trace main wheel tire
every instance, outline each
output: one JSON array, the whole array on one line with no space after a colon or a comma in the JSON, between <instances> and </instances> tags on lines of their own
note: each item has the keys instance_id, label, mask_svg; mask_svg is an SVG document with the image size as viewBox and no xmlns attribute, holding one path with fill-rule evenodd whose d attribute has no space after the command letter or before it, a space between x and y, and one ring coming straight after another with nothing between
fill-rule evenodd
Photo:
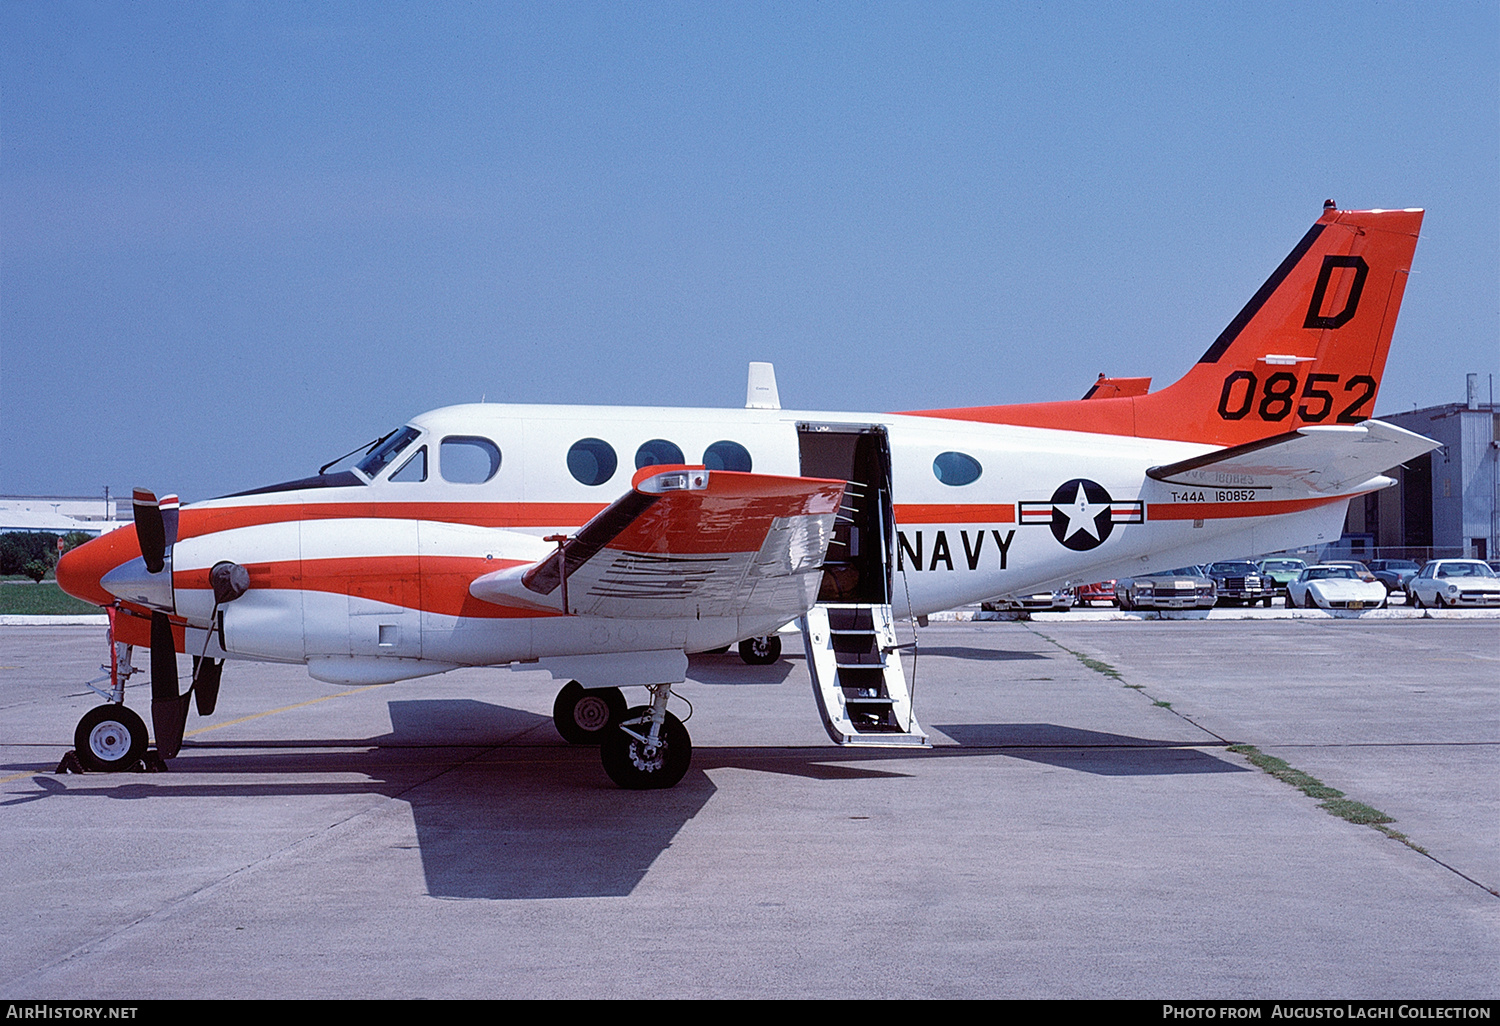
<instances>
[{"instance_id":1,"label":"main wheel tire","mask_svg":"<svg viewBox=\"0 0 1500 1026\"><path fill-rule=\"evenodd\" d=\"M648 752L644 743L626 732L624 725L644 735L649 729L650 706L640 706L629 709L621 722L612 726L600 741L601 760L606 773L615 784L624 789L637 790L670 788L680 781L690 767L692 747L688 731L678 718L669 711L666 715L655 751Z\"/></svg>"},{"instance_id":2,"label":"main wheel tire","mask_svg":"<svg viewBox=\"0 0 1500 1026\"><path fill-rule=\"evenodd\" d=\"M1426 607L1420 595L1414 591L1408 594L1408 605L1421 609Z\"/></svg>"},{"instance_id":3,"label":"main wheel tire","mask_svg":"<svg viewBox=\"0 0 1500 1026\"><path fill-rule=\"evenodd\" d=\"M750 665L769 665L776 662L780 656L782 648L781 641L778 635L769 635L744 640L739 643L738 650L743 661Z\"/></svg>"},{"instance_id":4,"label":"main wheel tire","mask_svg":"<svg viewBox=\"0 0 1500 1026\"><path fill-rule=\"evenodd\" d=\"M75 753L85 769L101 772L112 772L130 770L140 763L146 752L149 738L146 726L138 715L123 705L109 704L94 708L84 715L75 729Z\"/></svg>"},{"instance_id":5,"label":"main wheel tire","mask_svg":"<svg viewBox=\"0 0 1500 1026\"><path fill-rule=\"evenodd\" d=\"M576 681L570 681L559 693L554 703L553 715L554 725L560 735L570 744L585 745L599 744L607 729L622 720L628 705L619 688L600 688L586 689Z\"/></svg>"}]
</instances>

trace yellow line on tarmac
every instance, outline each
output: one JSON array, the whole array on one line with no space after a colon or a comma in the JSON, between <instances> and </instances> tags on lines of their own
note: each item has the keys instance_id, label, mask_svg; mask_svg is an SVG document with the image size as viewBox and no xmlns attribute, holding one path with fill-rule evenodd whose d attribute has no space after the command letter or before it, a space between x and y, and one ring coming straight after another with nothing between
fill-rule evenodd
<instances>
[{"instance_id":1,"label":"yellow line on tarmac","mask_svg":"<svg viewBox=\"0 0 1500 1026\"><path fill-rule=\"evenodd\" d=\"M368 685L257 713L252 714L235 719L198 728L184 733L184 738L191 737L217 729L251 721L260 718L313 705L332 699L358 694L383 685ZM0 777L0 784L21 780L47 772L42 770L24 772L5 777Z\"/></svg>"},{"instance_id":2,"label":"yellow line on tarmac","mask_svg":"<svg viewBox=\"0 0 1500 1026\"><path fill-rule=\"evenodd\" d=\"M260 718L313 705L329 700L361 693L383 685L368 685L329 695L324 696L274 709L252 714L235 719L209 725L185 732L184 737L191 737L214 730L254 720Z\"/></svg>"}]
</instances>

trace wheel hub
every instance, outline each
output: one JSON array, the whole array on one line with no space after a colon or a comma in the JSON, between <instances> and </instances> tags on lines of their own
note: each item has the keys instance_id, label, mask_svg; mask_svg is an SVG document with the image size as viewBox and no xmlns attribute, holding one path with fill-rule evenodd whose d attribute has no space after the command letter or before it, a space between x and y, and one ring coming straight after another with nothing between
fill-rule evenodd
<instances>
[{"instance_id":1,"label":"wheel hub","mask_svg":"<svg viewBox=\"0 0 1500 1026\"><path fill-rule=\"evenodd\" d=\"M123 759L129 751L131 743L130 733L119 722L107 721L96 725L89 735L89 748L99 758L108 761Z\"/></svg>"},{"instance_id":2,"label":"wheel hub","mask_svg":"<svg viewBox=\"0 0 1500 1026\"><path fill-rule=\"evenodd\" d=\"M665 744L659 744L654 746L638 741L632 741L628 750L630 761L636 769L645 772L654 772L661 769L665 760Z\"/></svg>"},{"instance_id":3,"label":"wheel hub","mask_svg":"<svg viewBox=\"0 0 1500 1026\"><path fill-rule=\"evenodd\" d=\"M585 696L574 705L573 716L574 722L583 730L593 732L602 730L609 724L610 712L608 702L596 696Z\"/></svg>"}]
</instances>

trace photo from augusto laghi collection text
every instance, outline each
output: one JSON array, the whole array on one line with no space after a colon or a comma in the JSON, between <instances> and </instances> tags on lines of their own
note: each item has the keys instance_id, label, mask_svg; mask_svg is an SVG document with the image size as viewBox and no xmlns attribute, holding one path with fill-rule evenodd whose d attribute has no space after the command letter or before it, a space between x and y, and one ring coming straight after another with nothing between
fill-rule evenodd
<instances>
[{"instance_id":1,"label":"photo from augusto laghi collection text","mask_svg":"<svg viewBox=\"0 0 1500 1026\"><path fill-rule=\"evenodd\" d=\"M1432 1002L1393 1002L1334 1002L1322 1003L1300 1002L1291 1003L1269 1002L1163 1003L1161 1017L1165 1019L1195 1019L1264 1020L1268 1019L1307 1020L1377 1020L1390 1019L1413 1020L1490 1020L1494 1002L1456 1003Z\"/></svg>"}]
</instances>

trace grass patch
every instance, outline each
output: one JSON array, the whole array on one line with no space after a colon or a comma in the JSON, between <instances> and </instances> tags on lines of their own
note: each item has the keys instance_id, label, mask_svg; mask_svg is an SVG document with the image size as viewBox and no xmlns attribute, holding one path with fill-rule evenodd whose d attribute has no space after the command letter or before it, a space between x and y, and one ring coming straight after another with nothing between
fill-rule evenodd
<instances>
[{"instance_id":1,"label":"grass patch","mask_svg":"<svg viewBox=\"0 0 1500 1026\"><path fill-rule=\"evenodd\" d=\"M1074 652L1075 657L1086 667L1103 675L1117 680L1121 678L1120 672L1109 664L1088 657L1079 653Z\"/></svg>"},{"instance_id":2,"label":"grass patch","mask_svg":"<svg viewBox=\"0 0 1500 1026\"><path fill-rule=\"evenodd\" d=\"M1172 707L1172 703L1158 700L1153 702L1153 706L1170 709Z\"/></svg>"},{"instance_id":3,"label":"grass patch","mask_svg":"<svg viewBox=\"0 0 1500 1026\"><path fill-rule=\"evenodd\" d=\"M1249 745L1233 745L1227 750L1243 755L1254 765L1281 781L1301 790L1310 797L1325 800L1345 798L1344 793L1328 786L1305 772L1295 769L1283 760L1266 754Z\"/></svg>"},{"instance_id":4,"label":"grass patch","mask_svg":"<svg viewBox=\"0 0 1500 1026\"><path fill-rule=\"evenodd\" d=\"M57 615L96 614L103 611L98 607L74 598L63 592L55 582L45 581L39 584L28 581L23 584L7 584L0 587L0 615Z\"/></svg>"},{"instance_id":5,"label":"grass patch","mask_svg":"<svg viewBox=\"0 0 1500 1026\"><path fill-rule=\"evenodd\" d=\"M1403 834L1385 827L1384 824L1395 822L1394 818L1366 804L1350 799L1342 792L1291 766L1283 760L1266 754L1252 745L1230 745L1228 751L1243 755L1254 765L1281 781L1299 789L1310 797L1320 800L1319 807L1331 814L1354 824L1369 826L1425 855L1425 850L1412 842Z\"/></svg>"},{"instance_id":6,"label":"grass patch","mask_svg":"<svg viewBox=\"0 0 1500 1026\"><path fill-rule=\"evenodd\" d=\"M1361 825L1370 825L1394 822L1393 818L1365 804L1346 798L1337 798L1323 802L1320 806L1332 814Z\"/></svg>"},{"instance_id":7,"label":"grass patch","mask_svg":"<svg viewBox=\"0 0 1500 1026\"><path fill-rule=\"evenodd\" d=\"M1067 648L1052 638L1033 629L1034 633L1051 643L1063 651L1073 655L1078 661L1091 670L1116 680L1121 680L1121 672L1108 664Z\"/></svg>"}]
</instances>

